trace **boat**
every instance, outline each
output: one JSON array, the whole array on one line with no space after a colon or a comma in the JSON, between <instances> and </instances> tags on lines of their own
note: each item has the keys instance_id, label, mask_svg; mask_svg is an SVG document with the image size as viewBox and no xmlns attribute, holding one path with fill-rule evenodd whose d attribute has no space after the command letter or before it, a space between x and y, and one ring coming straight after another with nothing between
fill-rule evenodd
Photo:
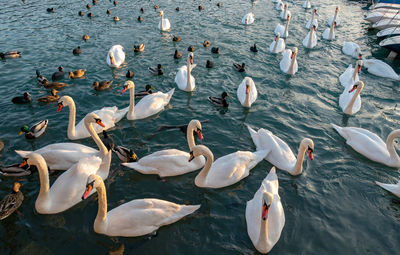
<instances>
[{"instance_id":1,"label":"boat","mask_svg":"<svg viewBox=\"0 0 400 255\"><path fill-rule=\"evenodd\" d=\"M376 37L380 37L393 36L400 35L400 27L392 27L379 31L376 35L378 36Z\"/></svg>"},{"instance_id":2,"label":"boat","mask_svg":"<svg viewBox=\"0 0 400 255\"><path fill-rule=\"evenodd\" d=\"M396 9L400 10L400 2L398 3L384 3L381 1L380 3L374 4L370 6L370 10L374 10L383 8L390 9Z\"/></svg>"},{"instance_id":3,"label":"boat","mask_svg":"<svg viewBox=\"0 0 400 255\"><path fill-rule=\"evenodd\" d=\"M372 27L376 29L381 30L392 27L400 26L400 20L394 19L383 19L373 24Z\"/></svg>"},{"instance_id":4,"label":"boat","mask_svg":"<svg viewBox=\"0 0 400 255\"><path fill-rule=\"evenodd\" d=\"M399 11L391 12L382 12L379 10L380 11L376 11L370 12L364 16L364 20L369 21L367 22L375 23L381 20L389 19L400 20L400 18Z\"/></svg>"},{"instance_id":5,"label":"boat","mask_svg":"<svg viewBox=\"0 0 400 255\"><path fill-rule=\"evenodd\" d=\"M388 49L395 52L400 53L400 36L392 36L394 37L390 37L383 40L379 43L380 46Z\"/></svg>"}]
</instances>

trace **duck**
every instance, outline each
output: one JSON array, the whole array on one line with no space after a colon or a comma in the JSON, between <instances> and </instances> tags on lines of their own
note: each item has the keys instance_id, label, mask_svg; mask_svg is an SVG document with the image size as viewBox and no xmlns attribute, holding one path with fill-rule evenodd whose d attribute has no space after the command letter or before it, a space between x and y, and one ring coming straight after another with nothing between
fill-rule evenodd
<instances>
[{"instance_id":1,"label":"duck","mask_svg":"<svg viewBox=\"0 0 400 255\"><path fill-rule=\"evenodd\" d=\"M97 5L98 1L96 0L92 0L93 5Z\"/></svg>"},{"instance_id":2,"label":"duck","mask_svg":"<svg viewBox=\"0 0 400 255\"><path fill-rule=\"evenodd\" d=\"M0 202L0 220L2 220L8 217L20 207L24 199L24 195L23 194L20 190L21 184L18 182L14 182L12 190L12 193L5 196Z\"/></svg>"},{"instance_id":3,"label":"duck","mask_svg":"<svg viewBox=\"0 0 400 255\"><path fill-rule=\"evenodd\" d=\"M254 44L254 45L250 47L250 51L254 52L258 52L258 50L256 44Z\"/></svg>"},{"instance_id":4,"label":"duck","mask_svg":"<svg viewBox=\"0 0 400 255\"><path fill-rule=\"evenodd\" d=\"M142 44L136 45L133 47L133 51L136 52L143 52L145 48L145 46L142 42Z\"/></svg>"},{"instance_id":5,"label":"duck","mask_svg":"<svg viewBox=\"0 0 400 255\"><path fill-rule=\"evenodd\" d=\"M84 77L86 70L87 69L77 69L79 70L71 71L70 72L69 71L68 78L73 79L80 78L84 78Z\"/></svg>"},{"instance_id":6,"label":"duck","mask_svg":"<svg viewBox=\"0 0 400 255\"><path fill-rule=\"evenodd\" d=\"M270 45L269 49L271 53L275 53L276 54L284 51L285 49L285 43L284 39L280 38L280 33L278 32L275 37L273 41Z\"/></svg>"},{"instance_id":7,"label":"duck","mask_svg":"<svg viewBox=\"0 0 400 255\"><path fill-rule=\"evenodd\" d=\"M198 9L199 11L204 10L204 7L200 5L199 4Z\"/></svg>"},{"instance_id":8,"label":"duck","mask_svg":"<svg viewBox=\"0 0 400 255\"><path fill-rule=\"evenodd\" d=\"M145 86L145 90L144 91L140 91L136 93L135 94L135 98L141 98L148 95L153 93L152 89L155 89L150 85L148 84Z\"/></svg>"},{"instance_id":9,"label":"duck","mask_svg":"<svg viewBox=\"0 0 400 255\"><path fill-rule=\"evenodd\" d=\"M103 134L103 138L101 140L106 148L107 148L108 151L114 151L115 144L113 139L112 138L105 129L104 131L103 129L102 134Z\"/></svg>"},{"instance_id":10,"label":"duck","mask_svg":"<svg viewBox=\"0 0 400 255\"><path fill-rule=\"evenodd\" d=\"M47 12L52 13L56 12L55 11L55 9L53 8L47 8Z\"/></svg>"},{"instance_id":11,"label":"duck","mask_svg":"<svg viewBox=\"0 0 400 255\"><path fill-rule=\"evenodd\" d=\"M294 47L293 50L287 49L282 52L282 59L280 62L280 70L287 74L294 75L298 70L297 57L298 51L297 47Z\"/></svg>"},{"instance_id":12,"label":"duck","mask_svg":"<svg viewBox=\"0 0 400 255\"><path fill-rule=\"evenodd\" d=\"M222 3L220 2L218 2L217 5L217 7L222 7Z\"/></svg>"},{"instance_id":13,"label":"duck","mask_svg":"<svg viewBox=\"0 0 400 255\"><path fill-rule=\"evenodd\" d=\"M83 11L79 11L78 14L80 16L84 16L84 12Z\"/></svg>"},{"instance_id":14,"label":"duck","mask_svg":"<svg viewBox=\"0 0 400 255\"><path fill-rule=\"evenodd\" d=\"M49 81L45 81L43 84L43 85L45 88L56 89L61 89L67 86L68 86L68 84L59 82L55 82L49 83Z\"/></svg>"},{"instance_id":15,"label":"duck","mask_svg":"<svg viewBox=\"0 0 400 255\"><path fill-rule=\"evenodd\" d=\"M138 16L137 20L140 22L144 21L142 20L144 19L140 16Z\"/></svg>"},{"instance_id":16,"label":"duck","mask_svg":"<svg viewBox=\"0 0 400 255\"><path fill-rule=\"evenodd\" d=\"M331 26L330 28L326 28L323 33L322 35L323 39L328 40L334 40L335 38L335 33L334 29L336 25L336 22L334 22Z\"/></svg>"},{"instance_id":17,"label":"duck","mask_svg":"<svg viewBox=\"0 0 400 255\"><path fill-rule=\"evenodd\" d=\"M342 51L345 55L352 56L352 57L357 59L359 58L359 54L361 54L361 51L359 45L353 42L348 42L344 41L343 44Z\"/></svg>"},{"instance_id":18,"label":"duck","mask_svg":"<svg viewBox=\"0 0 400 255\"><path fill-rule=\"evenodd\" d=\"M332 22L336 22L336 26L339 26L340 24L340 17L338 16L340 8L338 5L335 9L335 14L331 16L328 20L328 25L330 26L334 23Z\"/></svg>"},{"instance_id":19,"label":"duck","mask_svg":"<svg viewBox=\"0 0 400 255\"><path fill-rule=\"evenodd\" d=\"M144 8L142 6L140 9L141 14L142 13L144 13Z\"/></svg>"},{"instance_id":20,"label":"duck","mask_svg":"<svg viewBox=\"0 0 400 255\"><path fill-rule=\"evenodd\" d=\"M104 182L100 176L92 173L87 179L86 189L82 196L82 200L87 198L94 188L98 193L98 213L94 222L94 232L109 236L115 236L132 237L145 235L153 232L157 230L162 226L169 225L194 212L200 208L200 205L181 205L174 203L168 201L150 198L144 199L136 199L121 205L107 212L107 197Z\"/></svg>"},{"instance_id":21,"label":"duck","mask_svg":"<svg viewBox=\"0 0 400 255\"><path fill-rule=\"evenodd\" d=\"M149 140L153 137L158 133L165 130L177 129L183 133L183 134L187 134L188 124L183 124L185 125L161 125L152 136L149 137ZM211 121L209 120L202 120L204 121L200 121L200 123L207 123ZM197 132L193 131L193 135L196 135L196 133Z\"/></svg>"},{"instance_id":22,"label":"duck","mask_svg":"<svg viewBox=\"0 0 400 255\"><path fill-rule=\"evenodd\" d=\"M59 66L58 69L58 71L54 73L53 73L52 77L52 81L54 81L59 80L64 78L64 70L63 72L64 68L61 66Z\"/></svg>"},{"instance_id":23,"label":"duck","mask_svg":"<svg viewBox=\"0 0 400 255\"><path fill-rule=\"evenodd\" d=\"M118 5L118 1L114 0L113 2L114 6Z\"/></svg>"},{"instance_id":24,"label":"duck","mask_svg":"<svg viewBox=\"0 0 400 255\"><path fill-rule=\"evenodd\" d=\"M86 34L82 36L82 38L84 41L88 41L90 38L90 36Z\"/></svg>"},{"instance_id":25,"label":"duck","mask_svg":"<svg viewBox=\"0 0 400 255\"><path fill-rule=\"evenodd\" d=\"M156 114L164 110L165 106L168 105L171 98L174 92L174 88L166 93L160 92L152 93L143 97L135 106L135 85L131 80L126 81L121 92L122 94L129 89L130 93L130 103L128 108L127 119L130 120L137 120L146 118Z\"/></svg>"},{"instance_id":26,"label":"duck","mask_svg":"<svg viewBox=\"0 0 400 255\"><path fill-rule=\"evenodd\" d=\"M212 61L208 60L207 60L206 64L206 68L213 68L214 67L214 63Z\"/></svg>"},{"instance_id":27,"label":"duck","mask_svg":"<svg viewBox=\"0 0 400 255\"><path fill-rule=\"evenodd\" d=\"M120 18L118 16L114 16L113 20L116 21L120 21Z\"/></svg>"},{"instance_id":28,"label":"duck","mask_svg":"<svg viewBox=\"0 0 400 255\"><path fill-rule=\"evenodd\" d=\"M112 11L109 9L107 9L106 12L107 15L111 15Z\"/></svg>"},{"instance_id":29,"label":"duck","mask_svg":"<svg viewBox=\"0 0 400 255\"><path fill-rule=\"evenodd\" d=\"M291 12L288 10L289 4L287 3L284 4L284 9L281 11L280 18L284 20L287 20L288 16L291 16Z\"/></svg>"},{"instance_id":30,"label":"duck","mask_svg":"<svg viewBox=\"0 0 400 255\"><path fill-rule=\"evenodd\" d=\"M398 184L393 184L383 183L376 181L375 182L377 185L390 192L396 196L400 198L400 180L396 183Z\"/></svg>"},{"instance_id":31,"label":"duck","mask_svg":"<svg viewBox=\"0 0 400 255\"><path fill-rule=\"evenodd\" d=\"M92 18L93 16L93 14L92 13L88 13L87 16L87 17Z\"/></svg>"},{"instance_id":32,"label":"duck","mask_svg":"<svg viewBox=\"0 0 400 255\"><path fill-rule=\"evenodd\" d=\"M307 152L309 159L312 160L314 159L313 151L314 153L314 145L313 140L308 138L304 138L301 142L299 148L297 159L288 145L282 140L278 137L274 135L271 131L261 128L257 132L249 126L247 126L253 142L256 146L257 151L268 151L264 158L273 165L282 170L285 171L294 176L302 174L303 168L303 164L305 153Z\"/></svg>"},{"instance_id":33,"label":"duck","mask_svg":"<svg viewBox=\"0 0 400 255\"><path fill-rule=\"evenodd\" d=\"M90 3L89 5L88 3L86 6L87 9L90 9L91 7Z\"/></svg>"},{"instance_id":34,"label":"duck","mask_svg":"<svg viewBox=\"0 0 400 255\"><path fill-rule=\"evenodd\" d=\"M192 69L196 68L196 64L193 64L193 59L194 55L191 51L188 55L187 61L187 65L182 66L179 68L177 73L175 77L175 83L177 84L178 88L187 92L190 92L195 90L195 79L191 74Z\"/></svg>"},{"instance_id":35,"label":"duck","mask_svg":"<svg viewBox=\"0 0 400 255\"><path fill-rule=\"evenodd\" d=\"M359 59L362 59L363 63L363 66L366 68L368 72L372 74L380 77L389 78L395 80L400 80L400 76L395 72L391 66L381 60L376 59L372 58L370 59L366 59L361 55L363 54L359 54Z\"/></svg>"},{"instance_id":36,"label":"duck","mask_svg":"<svg viewBox=\"0 0 400 255\"><path fill-rule=\"evenodd\" d=\"M25 133L25 137L28 139L34 139L39 137L44 133L46 129L48 124L48 120L46 119L35 124L30 128L26 125L25 125L20 129L19 134L20 135L24 133Z\"/></svg>"},{"instance_id":37,"label":"duck","mask_svg":"<svg viewBox=\"0 0 400 255\"><path fill-rule=\"evenodd\" d=\"M188 52L194 52L195 50L194 46L192 45L191 44L188 48Z\"/></svg>"},{"instance_id":38,"label":"duck","mask_svg":"<svg viewBox=\"0 0 400 255\"><path fill-rule=\"evenodd\" d=\"M265 254L271 251L271 250L280 238L285 222L285 216L279 193L278 194L279 186L278 177L276 173L276 168L272 167L266 178L262 182L260 187L254 195L254 197L246 203L245 215L248 234L255 248L261 253Z\"/></svg>"},{"instance_id":39,"label":"duck","mask_svg":"<svg viewBox=\"0 0 400 255\"><path fill-rule=\"evenodd\" d=\"M5 59L13 58L17 58L21 57L21 52L19 51L7 51L9 52L0 53L0 58Z\"/></svg>"},{"instance_id":40,"label":"duck","mask_svg":"<svg viewBox=\"0 0 400 255\"><path fill-rule=\"evenodd\" d=\"M76 108L74 100L69 96L62 96L58 101L58 107L57 111L60 112L63 107L69 107L69 119L67 135L69 140L76 140L86 138L91 136L89 131L89 127L85 123L85 118L83 119L75 126L76 118ZM99 133L103 131L103 130L107 130L115 126L115 123L119 122L126 114L128 111L128 107L119 110L117 106L111 107L104 107L100 109L90 112L99 116L102 121L102 125L99 124L94 127L95 133Z\"/></svg>"},{"instance_id":41,"label":"duck","mask_svg":"<svg viewBox=\"0 0 400 255\"><path fill-rule=\"evenodd\" d=\"M109 89L113 82L112 80L104 80L100 82L97 81L93 82L92 87L93 88L97 91L101 91L107 89Z\"/></svg>"},{"instance_id":42,"label":"duck","mask_svg":"<svg viewBox=\"0 0 400 255\"><path fill-rule=\"evenodd\" d=\"M155 5L153 6L156 11L159 7L159 5Z\"/></svg>"},{"instance_id":43,"label":"duck","mask_svg":"<svg viewBox=\"0 0 400 255\"><path fill-rule=\"evenodd\" d=\"M373 133L367 130L362 128L352 127L341 127L331 123L331 125L342 137L346 139L346 143L352 147L356 151L371 160L385 165L390 167L399 168L400 166L400 158L395 149L393 140L400 137L400 129L395 130L390 133L387 138L385 143L380 137Z\"/></svg>"},{"instance_id":44,"label":"duck","mask_svg":"<svg viewBox=\"0 0 400 255\"><path fill-rule=\"evenodd\" d=\"M125 147L121 146L115 146L113 150L113 151L117 156L121 162L122 163L136 162L138 158L134 151Z\"/></svg>"},{"instance_id":45,"label":"duck","mask_svg":"<svg viewBox=\"0 0 400 255\"><path fill-rule=\"evenodd\" d=\"M180 42L181 41L181 37L177 36L174 35L172 40L175 42Z\"/></svg>"},{"instance_id":46,"label":"duck","mask_svg":"<svg viewBox=\"0 0 400 255\"><path fill-rule=\"evenodd\" d=\"M182 56L182 52L181 52L177 50L175 50L174 57L174 59L180 59Z\"/></svg>"},{"instance_id":47,"label":"duck","mask_svg":"<svg viewBox=\"0 0 400 255\"><path fill-rule=\"evenodd\" d=\"M257 89L253 80L249 77L245 77L239 86L237 90L237 95L239 100L243 107L250 108L252 104L256 101L257 97Z\"/></svg>"},{"instance_id":48,"label":"duck","mask_svg":"<svg viewBox=\"0 0 400 255\"><path fill-rule=\"evenodd\" d=\"M288 31L291 18L291 15L288 15L286 22L286 24L285 25L277 24L277 26L275 28L274 32L277 36L278 32L282 38L287 38L288 36Z\"/></svg>"},{"instance_id":49,"label":"duck","mask_svg":"<svg viewBox=\"0 0 400 255\"><path fill-rule=\"evenodd\" d=\"M240 64L236 63L233 63L233 66L236 71L241 72L245 72L246 65L245 64L245 63Z\"/></svg>"},{"instance_id":50,"label":"duck","mask_svg":"<svg viewBox=\"0 0 400 255\"><path fill-rule=\"evenodd\" d=\"M43 97L37 99L38 102L47 103L53 102L58 100L61 97L56 93L59 92L55 89L51 89L51 95L50 95Z\"/></svg>"},{"instance_id":51,"label":"duck","mask_svg":"<svg viewBox=\"0 0 400 255\"><path fill-rule=\"evenodd\" d=\"M31 175L33 172L37 171L37 168L34 166L28 166L26 165L22 167L18 167L20 166L20 163L16 163L18 164L7 165L9 166L4 166L0 167L0 174L7 177L19 177Z\"/></svg>"},{"instance_id":52,"label":"duck","mask_svg":"<svg viewBox=\"0 0 400 255\"><path fill-rule=\"evenodd\" d=\"M317 9L313 9L312 13L310 18L306 24L305 28L309 29L313 26L312 25L316 27L317 29L318 27L318 21L316 17L315 19L315 16L319 16L318 12L317 14Z\"/></svg>"},{"instance_id":53,"label":"duck","mask_svg":"<svg viewBox=\"0 0 400 255\"><path fill-rule=\"evenodd\" d=\"M345 114L350 115L357 113L360 110L361 106L361 99L360 94L364 87L364 83L361 81L357 81L350 90L347 88L345 88L339 99L339 105L342 109Z\"/></svg>"},{"instance_id":54,"label":"duck","mask_svg":"<svg viewBox=\"0 0 400 255\"><path fill-rule=\"evenodd\" d=\"M306 37L303 40L303 46L310 49L314 48L317 44L318 39L317 37L316 30L316 26L313 25Z\"/></svg>"},{"instance_id":55,"label":"duck","mask_svg":"<svg viewBox=\"0 0 400 255\"><path fill-rule=\"evenodd\" d=\"M195 178L195 186L202 188L223 188L234 184L245 178L249 175L250 170L263 160L267 153L267 151L259 151L255 152L245 151L238 151L219 158L214 162L214 157L210 149L203 145L196 145L190 152L189 162L202 155L206 158L206 162L203 168Z\"/></svg>"},{"instance_id":56,"label":"duck","mask_svg":"<svg viewBox=\"0 0 400 255\"><path fill-rule=\"evenodd\" d=\"M311 1L309 0L305 0L302 6L304 9L308 9L311 8Z\"/></svg>"},{"instance_id":57,"label":"duck","mask_svg":"<svg viewBox=\"0 0 400 255\"><path fill-rule=\"evenodd\" d=\"M180 11L180 7L176 7L175 10L179 12Z\"/></svg>"},{"instance_id":58,"label":"duck","mask_svg":"<svg viewBox=\"0 0 400 255\"><path fill-rule=\"evenodd\" d=\"M42 75L41 75L39 70L36 70L36 74L37 76L36 78L38 82L39 83L43 85L47 83L48 83L48 79Z\"/></svg>"},{"instance_id":59,"label":"duck","mask_svg":"<svg viewBox=\"0 0 400 255\"><path fill-rule=\"evenodd\" d=\"M78 55L82 53L82 51L79 45L77 48L73 49L73 53L74 55Z\"/></svg>"},{"instance_id":60,"label":"duck","mask_svg":"<svg viewBox=\"0 0 400 255\"><path fill-rule=\"evenodd\" d=\"M31 96L29 92L24 92L23 96L19 96L12 98L12 102L15 104L24 104L31 103L32 99L31 100Z\"/></svg>"},{"instance_id":61,"label":"duck","mask_svg":"<svg viewBox=\"0 0 400 255\"><path fill-rule=\"evenodd\" d=\"M345 72L340 75L339 80L342 86L346 88L353 86L358 80L359 82L359 75L361 71L361 68L363 64L363 62L362 60L358 60L356 63L355 67L354 69L351 63L345 71Z\"/></svg>"},{"instance_id":62,"label":"duck","mask_svg":"<svg viewBox=\"0 0 400 255\"><path fill-rule=\"evenodd\" d=\"M16 153L23 158L27 158L29 154L33 153L41 155L44 159L47 165L45 168L48 168L52 170L67 170L84 158L97 157L106 160L107 164L109 164L111 160L111 153L105 146L97 134L92 124L96 123L96 126L105 127L98 115L92 112L86 115L84 119L84 124L87 131L95 142L99 149L95 149L78 143L60 143L50 144L34 151L15 150Z\"/></svg>"},{"instance_id":63,"label":"duck","mask_svg":"<svg viewBox=\"0 0 400 255\"><path fill-rule=\"evenodd\" d=\"M126 78L130 79L134 77L134 72L130 70L127 70L126 77Z\"/></svg>"},{"instance_id":64,"label":"duck","mask_svg":"<svg viewBox=\"0 0 400 255\"><path fill-rule=\"evenodd\" d=\"M211 52L216 54L220 54L220 48L218 47L212 47L211 50Z\"/></svg>"},{"instance_id":65,"label":"duck","mask_svg":"<svg viewBox=\"0 0 400 255\"><path fill-rule=\"evenodd\" d=\"M204 40L203 45L205 47L209 47L211 45L210 41L206 40Z\"/></svg>"},{"instance_id":66,"label":"duck","mask_svg":"<svg viewBox=\"0 0 400 255\"><path fill-rule=\"evenodd\" d=\"M157 67L148 67L148 69L150 72L151 73L154 75L163 75L162 66L161 64L158 64Z\"/></svg>"},{"instance_id":67,"label":"duck","mask_svg":"<svg viewBox=\"0 0 400 255\"><path fill-rule=\"evenodd\" d=\"M167 31L171 29L171 26L169 20L166 18L164 18L164 13L165 12L161 11L160 10L159 15L161 18L160 22L159 23L158 28L162 31Z\"/></svg>"},{"instance_id":68,"label":"duck","mask_svg":"<svg viewBox=\"0 0 400 255\"><path fill-rule=\"evenodd\" d=\"M255 17L254 19L254 14L250 12L251 13L247 13L242 19L242 24L248 25L254 23Z\"/></svg>"},{"instance_id":69,"label":"duck","mask_svg":"<svg viewBox=\"0 0 400 255\"><path fill-rule=\"evenodd\" d=\"M122 46L120 45L113 45L108 52L106 60L107 60L107 64L111 67L116 67L118 68L125 60L125 53Z\"/></svg>"},{"instance_id":70,"label":"duck","mask_svg":"<svg viewBox=\"0 0 400 255\"><path fill-rule=\"evenodd\" d=\"M208 99L210 102L217 106L222 107L228 107L229 105L228 101L227 101L226 97L229 97L230 99L230 96L226 91L222 92L220 99L219 97L217 97L209 96Z\"/></svg>"},{"instance_id":71,"label":"duck","mask_svg":"<svg viewBox=\"0 0 400 255\"><path fill-rule=\"evenodd\" d=\"M204 166L205 161L204 157L200 157L193 161L189 162L190 154L185 151L174 149L168 149L155 152L142 158L138 162L124 163L121 164L125 166L134 169L139 172L143 174L156 174L162 177L166 177L182 175L199 169ZM195 142L193 133L195 132L200 139L203 139L202 130L202 126L199 120L191 120L188 126L186 135L189 149L191 151L195 145Z\"/></svg>"}]
</instances>

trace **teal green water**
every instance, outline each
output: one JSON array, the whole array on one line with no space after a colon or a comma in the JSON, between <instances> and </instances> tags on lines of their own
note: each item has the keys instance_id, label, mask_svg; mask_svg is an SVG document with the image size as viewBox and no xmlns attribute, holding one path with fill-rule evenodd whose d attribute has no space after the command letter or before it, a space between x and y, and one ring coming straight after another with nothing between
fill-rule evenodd
<instances>
[{"instance_id":1,"label":"teal green water","mask_svg":"<svg viewBox=\"0 0 400 255\"><path fill-rule=\"evenodd\" d=\"M375 180L393 183L400 177L399 171L373 162L358 154L330 127L329 123L367 128L384 138L399 126L400 116L397 106L400 94L398 82L374 76L363 70L360 77L366 85L362 93L362 109L351 118L344 115L338 105L339 95L343 92L338 77L354 59L341 54L342 41L357 41L364 53L382 59L388 53L379 47L375 33L367 30L368 25L362 19L364 5L346 1L312 1L319 10L319 38L337 4L341 5L342 24L337 30L337 39L332 42L320 41L314 50L305 50L301 43L307 32L304 26L309 14L301 8L302 1L290 1L293 16L287 46L299 48L298 61L300 70L293 76L287 76L279 70L280 55L272 55L268 50L275 26L280 20L270 0L259 1L254 7L250 1L222 1L223 8L216 7L217 1L121 1L115 8L110 1L101 1L90 10L94 15L93 19L87 18L86 1L47 1L27 0L23 2L3 2L0 14L0 51L21 50L22 58L0 61L0 137L5 143L0 163L9 164L22 161L15 153L15 149L32 150L54 143L67 141L68 111L56 112L57 104L39 105L36 101L29 105L13 105L10 98L29 90L34 99L49 93L37 84L35 74L36 68L49 78L60 64L69 70L87 68L87 79L66 81L70 85L58 94L72 96L77 104L77 120L82 119L88 112L107 106L126 107L130 97L120 92L128 68L135 72L134 82L139 90L149 83L162 92L175 87L174 79L177 68L185 64L185 59L173 60L175 48L186 54L189 44L196 47L194 62L199 65L193 70L197 89L192 95L177 89L167 110L155 117L135 122L124 119L110 132L116 143L133 148L140 157L165 148L187 149L186 138L178 131L168 131L149 138L160 125L184 124L195 118L211 122L203 125L204 144L212 150L216 158L240 150L256 150L244 124L268 129L281 138L296 152L302 137L313 138L315 145L315 161L305 160L303 174L295 177L278 170L281 198L287 220L279 241L270 254L394 254L400 250L400 200L374 184ZM246 201L251 199L272 166L265 160L252 170L249 176L235 185L219 190L197 188L193 183L197 172L160 181L156 176L146 176L120 166L118 159L114 154L111 170L116 173L107 186L109 210L132 199L157 198L179 203L202 204L198 211L176 223L159 229L157 235L132 238L111 238L94 233L93 224L97 211L97 201L92 198L58 215L40 215L35 212L34 205L39 189L38 174L33 174L22 180L25 199L19 212L0 222L0 254L61 254L106 253L123 245L127 254L257 254L247 234L245 218ZM258 98L250 110L243 109L236 97L236 90L245 75L232 70L232 62L245 62L248 67L246 75L254 78L258 91ZM33 142L16 135L23 124L31 124L46 118L50 120L46 134ZM127 52L125 65L118 69L110 69L106 63L107 50L114 44L122 44ZM219 95L224 90L232 95L228 111L221 111L206 100L209 95ZM172 30L161 34L157 28L159 17L151 6L157 3L171 22ZM114 79L112 90L98 93L90 88L94 80ZM13 179L2 177L0 184L0 197L9 193ZM240 24L241 18L249 11L255 12L256 22L247 27ZM159 63L164 66L164 76L152 76L146 69ZM209 48L203 48L202 43L206 39L221 50L220 56L212 55ZM144 42L147 48L140 54L134 54L132 46ZM72 50L80 44L83 52L80 56L72 56ZM248 50L255 41L261 50L255 54ZM207 58L215 63L214 69L205 69ZM182 42L172 43L172 35L181 35ZM96 146L89 138L76 142ZM81 40L82 34L89 34L91 39L86 43ZM47 7L55 7L55 13L46 13ZM111 20L115 14L121 19L117 24ZM105 14L108 7L114 13L109 17ZM198 4L204 5L204 11L198 12ZM145 19L141 24L137 20L139 14ZM80 10L86 12L84 17L77 16ZM139 7L145 7L145 14L140 14ZM52 182L58 177L57 173L51 175ZM174 11L179 5L181 12Z\"/></svg>"}]
</instances>

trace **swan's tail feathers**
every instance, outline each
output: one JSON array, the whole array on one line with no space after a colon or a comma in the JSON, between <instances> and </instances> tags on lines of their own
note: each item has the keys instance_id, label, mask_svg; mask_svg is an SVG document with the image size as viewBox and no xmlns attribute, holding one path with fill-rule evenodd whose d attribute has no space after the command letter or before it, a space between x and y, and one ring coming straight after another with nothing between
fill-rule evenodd
<instances>
[{"instance_id":1,"label":"swan's tail feathers","mask_svg":"<svg viewBox=\"0 0 400 255\"><path fill-rule=\"evenodd\" d=\"M19 150L15 150L15 151L20 157L24 158L28 157L26 156L32 152L33 151L25 151Z\"/></svg>"},{"instance_id":2,"label":"swan's tail feathers","mask_svg":"<svg viewBox=\"0 0 400 255\"><path fill-rule=\"evenodd\" d=\"M248 129L254 144L255 144L257 149L259 148L259 137L257 132L248 125L246 123L246 125Z\"/></svg>"},{"instance_id":3,"label":"swan's tail feathers","mask_svg":"<svg viewBox=\"0 0 400 255\"><path fill-rule=\"evenodd\" d=\"M343 128L332 123L330 123L333 128L340 134L341 134L342 129Z\"/></svg>"},{"instance_id":4,"label":"swan's tail feathers","mask_svg":"<svg viewBox=\"0 0 400 255\"><path fill-rule=\"evenodd\" d=\"M269 173L272 174L270 173L275 174L276 174L276 170L275 166L273 166L270 171Z\"/></svg>"},{"instance_id":5,"label":"swan's tail feathers","mask_svg":"<svg viewBox=\"0 0 400 255\"><path fill-rule=\"evenodd\" d=\"M175 88L172 89L166 93L168 94L167 101L169 102L173 95L175 90Z\"/></svg>"},{"instance_id":6,"label":"swan's tail feathers","mask_svg":"<svg viewBox=\"0 0 400 255\"><path fill-rule=\"evenodd\" d=\"M388 191L396 195L396 196L400 197L400 186L399 182L398 184L389 184L378 182L376 181L375 183L379 186Z\"/></svg>"},{"instance_id":7,"label":"swan's tail feathers","mask_svg":"<svg viewBox=\"0 0 400 255\"><path fill-rule=\"evenodd\" d=\"M120 121L127 113L129 109L129 106L127 107L116 111L115 116L115 123Z\"/></svg>"},{"instance_id":8,"label":"swan's tail feathers","mask_svg":"<svg viewBox=\"0 0 400 255\"><path fill-rule=\"evenodd\" d=\"M143 174L159 174L159 173L158 169L152 167L146 166L144 166L137 162L132 162L128 163L122 163L120 164L129 168L131 168Z\"/></svg>"},{"instance_id":9,"label":"swan's tail feathers","mask_svg":"<svg viewBox=\"0 0 400 255\"><path fill-rule=\"evenodd\" d=\"M160 223L159 222L160 226L171 224L190 214L191 214L200 208L200 205L180 205L176 204L174 205L180 209L175 213L164 219Z\"/></svg>"}]
</instances>

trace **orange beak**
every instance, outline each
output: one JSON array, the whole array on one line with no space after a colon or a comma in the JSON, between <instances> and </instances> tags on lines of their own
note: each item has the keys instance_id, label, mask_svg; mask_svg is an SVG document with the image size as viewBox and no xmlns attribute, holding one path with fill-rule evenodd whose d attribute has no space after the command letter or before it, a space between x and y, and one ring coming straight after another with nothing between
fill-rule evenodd
<instances>
[{"instance_id":1,"label":"orange beak","mask_svg":"<svg viewBox=\"0 0 400 255\"><path fill-rule=\"evenodd\" d=\"M250 90L250 86L248 85L246 85L246 94L249 94Z\"/></svg>"},{"instance_id":2,"label":"orange beak","mask_svg":"<svg viewBox=\"0 0 400 255\"><path fill-rule=\"evenodd\" d=\"M313 152L313 151L309 149L308 151L308 155L311 161L312 160L314 159Z\"/></svg>"},{"instance_id":3,"label":"orange beak","mask_svg":"<svg viewBox=\"0 0 400 255\"><path fill-rule=\"evenodd\" d=\"M113 66L114 62L114 58L110 56L110 62Z\"/></svg>"},{"instance_id":4,"label":"orange beak","mask_svg":"<svg viewBox=\"0 0 400 255\"><path fill-rule=\"evenodd\" d=\"M197 130L197 134L200 139L203 140L204 138L202 134L202 131L201 130Z\"/></svg>"},{"instance_id":5,"label":"orange beak","mask_svg":"<svg viewBox=\"0 0 400 255\"><path fill-rule=\"evenodd\" d=\"M21 168L27 165L27 161L25 160L18 166Z\"/></svg>"},{"instance_id":6,"label":"orange beak","mask_svg":"<svg viewBox=\"0 0 400 255\"><path fill-rule=\"evenodd\" d=\"M354 85L350 91L348 92L350 93L354 91L357 87L357 85Z\"/></svg>"},{"instance_id":7,"label":"orange beak","mask_svg":"<svg viewBox=\"0 0 400 255\"><path fill-rule=\"evenodd\" d=\"M294 53L293 51L290 57L292 59L294 57Z\"/></svg>"},{"instance_id":8,"label":"orange beak","mask_svg":"<svg viewBox=\"0 0 400 255\"><path fill-rule=\"evenodd\" d=\"M194 158L194 157L193 153L190 153L190 157L188 161L189 162L191 162Z\"/></svg>"},{"instance_id":9,"label":"orange beak","mask_svg":"<svg viewBox=\"0 0 400 255\"><path fill-rule=\"evenodd\" d=\"M124 86L121 92L121 94L125 92L126 92L127 88L127 86Z\"/></svg>"},{"instance_id":10,"label":"orange beak","mask_svg":"<svg viewBox=\"0 0 400 255\"><path fill-rule=\"evenodd\" d=\"M82 200L86 199L90 194L93 188L94 187L90 184L88 185L87 186L83 195L82 196Z\"/></svg>"},{"instance_id":11,"label":"orange beak","mask_svg":"<svg viewBox=\"0 0 400 255\"><path fill-rule=\"evenodd\" d=\"M264 203L262 210L262 219L265 220L269 217L268 216L270 206L268 206Z\"/></svg>"},{"instance_id":12,"label":"orange beak","mask_svg":"<svg viewBox=\"0 0 400 255\"><path fill-rule=\"evenodd\" d=\"M104 128L106 126L100 121L102 120L97 120L96 123L102 127Z\"/></svg>"},{"instance_id":13,"label":"orange beak","mask_svg":"<svg viewBox=\"0 0 400 255\"><path fill-rule=\"evenodd\" d=\"M58 103L58 107L57 112L60 112L63 107L63 104L62 103Z\"/></svg>"}]
</instances>

